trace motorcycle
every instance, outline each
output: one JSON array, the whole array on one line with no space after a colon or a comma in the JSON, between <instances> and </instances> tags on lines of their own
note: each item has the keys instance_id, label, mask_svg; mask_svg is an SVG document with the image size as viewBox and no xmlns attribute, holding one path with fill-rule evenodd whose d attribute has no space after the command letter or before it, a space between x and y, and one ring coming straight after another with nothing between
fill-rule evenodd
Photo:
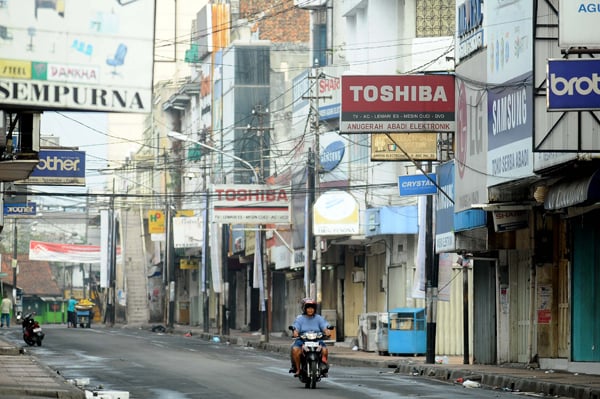
<instances>
[{"instance_id":1,"label":"motorcycle","mask_svg":"<svg viewBox=\"0 0 600 399\"><path fill-rule=\"evenodd\" d=\"M300 381L305 384L305 388L315 389L317 381L320 381L322 376L326 376L328 371L328 365L322 362L322 348L320 342L324 337L324 333L312 331L303 332L299 337L303 342L302 347L300 367L301 367L301 372L299 376ZM291 326L288 328L293 331L293 327Z\"/></svg>"},{"instance_id":2,"label":"motorcycle","mask_svg":"<svg viewBox=\"0 0 600 399\"><path fill-rule=\"evenodd\" d=\"M19 318L22 325L23 331L23 339L27 345L32 346L36 345L41 347L42 341L45 335L43 331L38 322L34 318L35 313L29 313L21 318L21 316L17 317Z\"/></svg>"}]
</instances>

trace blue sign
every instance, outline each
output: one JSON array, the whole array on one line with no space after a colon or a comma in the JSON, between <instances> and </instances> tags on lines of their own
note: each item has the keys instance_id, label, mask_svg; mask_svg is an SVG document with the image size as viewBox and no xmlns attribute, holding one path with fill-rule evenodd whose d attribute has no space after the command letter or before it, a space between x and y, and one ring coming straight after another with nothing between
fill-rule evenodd
<instances>
[{"instance_id":1,"label":"blue sign","mask_svg":"<svg viewBox=\"0 0 600 399\"><path fill-rule=\"evenodd\" d=\"M399 176L398 181L400 196L431 195L436 194L437 190L436 183L436 174L433 173L428 174L429 178L424 175L411 175Z\"/></svg>"},{"instance_id":2,"label":"blue sign","mask_svg":"<svg viewBox=\"0 0 600 399\"><path fill-rule=\"evenodd\" d=\"M600 59L563 59L559 60L548 60L547 75L548 88L547 89L547 109L551 111L578 110L595 110L600 109L600 77L598 72L600 69Z\"/></svg>"},{"instance_id":3,"label":"blue sign","mask_svg":"<svg viewBox=\"0 0 600 399\"><path fill-rule=\"evenodd\" d=\"M343 141L339 140L331 143L322 151L320 158L320 164L323 172L329 172L336 168L339 164L344 156L345 150L345 146Z\"/></svg>"},{"instance_id":4,"label":"blue sign","mask_svg":"<svg viewBox=\"0 0 600 399\"><path fill-rule=\"evenodd\" d=\"M40 150L39 155L40 161L27 180L22 181L18 183L52 185L85 185L85 151L63 150Z\"/></svg>"},{"instance_id":5,"label":"blue sign","mask_svg":"<svg viewBox=\"0 0 600 399\"><path fill-rule=\"evenodd\" d=\"M36 203L30 202L28 203L5 203L3 208L4 216L8 217L13 216L36 216Z\"/></svg>"}]
</instances>

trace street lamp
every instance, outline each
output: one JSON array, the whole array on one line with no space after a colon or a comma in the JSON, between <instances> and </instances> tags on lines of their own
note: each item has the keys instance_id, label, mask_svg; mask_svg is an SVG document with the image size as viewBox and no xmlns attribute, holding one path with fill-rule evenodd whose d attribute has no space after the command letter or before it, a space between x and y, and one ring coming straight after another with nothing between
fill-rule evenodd
<instances>
[{"instance_id":1,"label":"street lamp","mask_svg":"<svg viewBox=\"0 0 600 399\"><path fill-rule=\"evenodd\" d=\"M170 131L166 134L169 138L180 141L193 143L202 147L210 151L216 152L222 155L238 161L252 171L256 182L259 183L259 177L254 167L246 160L217 148L211 146L199 141L193 139L182 133L174 131ZM203 252L203 266L204 276L207 277L208 241L208 199L209 197L207 188L206 203L205 232ZM206 280L205 278L203 290L204 310L204 331L207 332L208 324L208 302ZM263 300L261 304L263 323L263 333L268 341L268 336L266 333L266 308L265 304L266 300ZM257 243L255 256L260 253L262 264L262 237ZM264 268L260 267L260 291L264 294L264 280L262 276ZM224 294L224 303L226 303L226 299ZM261 236L260 232L256 232Z\"/></svg>"},{"instance_id":2,"label":"street lamp","mask_svg":"<svg viewBox=\"0 0 600 399\"><path fill-rule=\"evenodd\" d=\"M241 158L214 147L208 145L199 141L193 139L179 132L173 131L167 133L168 137L175 140L193 143L211 151L213 151L230 158L239 161L252 171L254 175L255 180L258 184L259 179L258 175L254 167L247 161Z\"/></svg>"}]
</instances>

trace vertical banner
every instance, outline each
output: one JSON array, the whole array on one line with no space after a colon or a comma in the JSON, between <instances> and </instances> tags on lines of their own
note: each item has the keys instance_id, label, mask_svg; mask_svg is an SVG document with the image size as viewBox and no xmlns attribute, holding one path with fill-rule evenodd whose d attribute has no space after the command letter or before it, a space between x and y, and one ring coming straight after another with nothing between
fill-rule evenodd
<instances>
[{"instance_id":1,"label":"vertical banner","mask_svg":"<svg viewBox=\"0 0 600 399\"><path fill-rule=\"evenodd\" d=\"M414 277L412 295L413 298L419 298L424 299L426 286L425 275L425 257L426 215L426 203L427 197L422 195L418 199L418 224L419 228L416 261L415 263L416 267L416 272Z\"/></svg>"},{"instance_id":2,"label":"vertical banner","mask_svg":"<svg viewBox=\"0 0 600 399\"><path fill-rule=\"evenodd\" d=\"M263 271L262 248L262 236L260 226L257 226L256 235L255 233L256 240L254 257L253 280L253 287L259 289L259 311L265 311L265 297L264 286Z\"/></svg>"},{"instance_id":3,"label":"vertical banner","mask_svg":"<svg viewBox=\"0 0 600 399\"><path fill-rule=\"evenodd\" d=\"M222 248L220 244L221 230L216 222L210 225L210 241L211 263L211 269L212 285L214 293L222 293L222 278L221 280L222 272Z\"/></svg>"},{"instance_id":4,"label":"vertical banner","mask_svg":"<svg viewBox=\"0 0 600 399\"><path fill-rule=\"evenodd\" d=\"M109 215L108 210L100 210L101 221L100 242L101 242L100 249L101 262L100 263L100 285L102 288L106 288L109 286L108 281L108 252L109 244L108 246L109 238Z\"/></svg>"}]
</instances>

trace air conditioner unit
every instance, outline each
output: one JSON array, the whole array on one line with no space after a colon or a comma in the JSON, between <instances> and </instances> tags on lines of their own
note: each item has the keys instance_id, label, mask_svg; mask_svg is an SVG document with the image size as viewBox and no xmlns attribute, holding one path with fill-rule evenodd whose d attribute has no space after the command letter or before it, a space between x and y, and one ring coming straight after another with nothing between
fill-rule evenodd
<instances>
[{"instance_id":1,"label":"air conditioner unit","mask_svg":"<svg viewBox=\"0 0 600 399\"><path fill-rule=\"evenodd\" d=\"M316 9L321 8L325 6L327 1L325 0L294 0L294 6L305 9Z\"/></svg>"},{"instance_id":2,"label":"air conditioner unit","mask_svg":"<svg viewBox=\"0 0 600 399\"><path fill-rule=\"evenodd\" d=\"M352 282L355 283L363 283L365 280L365 275L364 271L360 270L358 270L352 272Z\"/></svg>"},{"instance_id":3,"label":"air conditioner unit","mask_svg":"<svg viewBox=\"0 0 600 399\"><path fill-rule=\"evenodd\" d=\"M386 246L384 242L376 242L366 247L366 255L369 256L373 256L385 253L386 249Z\"/></svg>"}]
</instances>

